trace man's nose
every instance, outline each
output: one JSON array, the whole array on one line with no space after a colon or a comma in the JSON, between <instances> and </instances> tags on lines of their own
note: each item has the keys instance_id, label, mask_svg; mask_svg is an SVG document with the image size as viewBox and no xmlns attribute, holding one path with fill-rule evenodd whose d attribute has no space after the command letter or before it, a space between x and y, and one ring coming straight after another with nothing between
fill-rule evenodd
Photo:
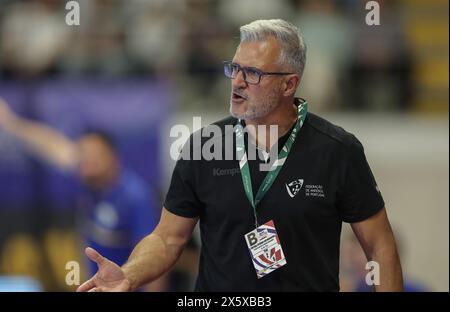
<instances>
[{"instance_id":1,"label":"man's nose","mask_svg":"<svg viewBox=\"0 0 450 312\"><path fill-rule=\"evenodd\" d=\"M238 87L244 87L244 89L247 85L247 83L245 80L244 74L242 70L239 70L234 79L232 79L232 86L237 88Z\"/></svg>"}]
</instances>

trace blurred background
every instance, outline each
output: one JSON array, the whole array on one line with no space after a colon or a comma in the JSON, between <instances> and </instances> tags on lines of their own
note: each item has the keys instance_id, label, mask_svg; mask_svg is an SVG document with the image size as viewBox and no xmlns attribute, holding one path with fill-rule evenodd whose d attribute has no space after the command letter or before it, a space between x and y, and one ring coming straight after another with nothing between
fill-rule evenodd
<instances>
[{"instance_id":1,"label":"blurred background","mask_svg":"<svg viewBox=\"0 0 450 312\"><path fill-rule=\"evenodd\" d=\"M368 26L365 22L367 0L226 0L80 0L80 26L68 26L65 22L67 0L0 1L0 5L0 94L13 114L46 126L74 141L90 128L102 129L114 137L121 163L141 177L153 201L148 208L159 214L174 163L169 154L171 142L170 129L174 124L185 124L192 128L192 116L201 116L203 125L226 116L229 108L230 83L222 74L222 60L231 60L239 40L239 26L257 19L284 18L300 27L308 47L306 68L298 94L310 102L310 109L355 134L364 145L367 157L385 200L387 209L399 243L405 279L410 291L448 291L449 245L449 160L448 156L449 48L448 0L379 0L381 26ZM67 261L79 261L83 280L89 276L88 264L82 252L85 243L79 217L81 187L78 176L59 169L31 152L16 135L0 126L0 290L72 291L77 287L66 284ZM342 236L341 275L342 291L364 291L365 259L348 225L344 225ZM157 290L192 290L197 267L198 232L174 269L164 277ZM101 218L114 221L108 209L103 207Z\"/></svg>"}]
</instances>

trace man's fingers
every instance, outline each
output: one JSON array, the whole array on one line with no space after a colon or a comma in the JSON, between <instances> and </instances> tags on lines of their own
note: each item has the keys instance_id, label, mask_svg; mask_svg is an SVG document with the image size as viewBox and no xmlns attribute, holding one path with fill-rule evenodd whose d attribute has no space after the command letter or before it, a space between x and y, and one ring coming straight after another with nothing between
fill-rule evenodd
<instances>
[{"instance_id":1,"label":"man's fingers","mask_svg":"<svg viewBox=\"0 0 450 312\"><path fill-rule=\"evenodd\" d=\"M90 291L95 288L95 284L93 280L94 279L90 279L78 287L76 291L79 292L83 292Z\"/></svg>"},{"instance_id":2,"label":"man's fingers","mask_svg":"<svg viewBox=\"0 0 450 312\"><path fill-rule=\"evenodd\" d=\"M89 247L88 246L85 250L85 254L86 254L88 258L97 263L98 266L101 266L106 260L106 258L105 258L95 250L93 248Z\"/></svg>"}]
</instances>

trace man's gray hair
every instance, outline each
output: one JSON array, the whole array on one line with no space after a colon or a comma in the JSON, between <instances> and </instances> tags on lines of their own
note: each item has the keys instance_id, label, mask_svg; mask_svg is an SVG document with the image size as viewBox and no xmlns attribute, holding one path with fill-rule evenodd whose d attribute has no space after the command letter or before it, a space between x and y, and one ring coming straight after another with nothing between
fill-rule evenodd
<instances>
[{"instance_id":1,"label":"man's gray hair","mask_svg":"<svg viewBox=\"0 0 450 312\"><path fill-rule=\"evenodd\" d=\"M281 51L279 60L281 66L288 67L285 69L295 72L301 76L304 70L306 59L306 46L299 30L295 25L281 19L273 19L269 20L257 20L240 27L240 42L262 41L270 37L275 37L280 44Z\"/></svg>"}]
</instances>

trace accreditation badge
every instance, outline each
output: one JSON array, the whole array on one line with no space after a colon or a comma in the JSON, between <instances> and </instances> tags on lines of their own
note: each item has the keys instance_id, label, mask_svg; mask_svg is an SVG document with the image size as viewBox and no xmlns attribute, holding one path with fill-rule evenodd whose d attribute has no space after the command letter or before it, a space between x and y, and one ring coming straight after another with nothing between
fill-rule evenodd
<instances>
[{"instance_id":1,"label":"accreditation badge","mask_svg":"<svg viewBox=\"0 0 450 312\"><path fill-rule=\"evenodd\" d=\"M247 243L256 272L258 279L266 275L283 266L287 263L273 221L272 220L260 226L245 235L245 239Z\"/></svg>"}]
</instances>

